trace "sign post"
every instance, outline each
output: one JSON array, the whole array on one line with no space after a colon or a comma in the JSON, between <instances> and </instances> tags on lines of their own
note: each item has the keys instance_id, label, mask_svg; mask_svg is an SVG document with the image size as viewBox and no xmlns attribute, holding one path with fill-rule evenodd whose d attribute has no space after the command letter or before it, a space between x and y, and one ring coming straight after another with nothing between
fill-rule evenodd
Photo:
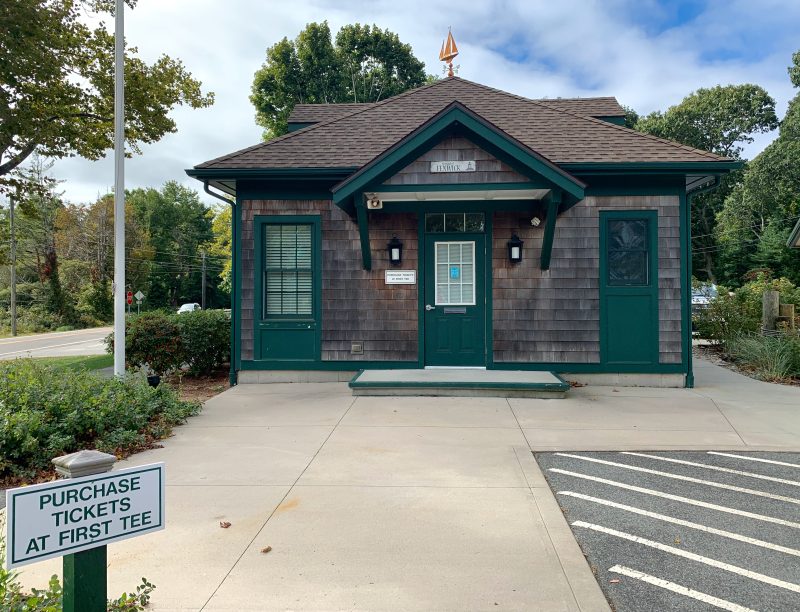
<instances>
[{"instance_id":1,"label":"sign post","mask_svg":"<svg viewBox=\"0 0 800 612\"><path fill-rule=\"evenodd\" d=\"M137 301L137 315L140 314L140 307L141 303L145 297L145 296L139 289L134 296Z\"/></svg>"},{"instance_id":2,"label":"sign post","mask_svg":"<svg viewBox=\"0 0 800 612\"><path fill-rule=\"evenodd\" d=\"M105 612L107 604L107 544L164 529L164 463L159 463L110 472L116 457L94 450L86 450L53 459L57 471L66 478L58 481L7 490L7 555L6 564L9 569L63 555L63 612Z\"/></svg>"}]
</instances>

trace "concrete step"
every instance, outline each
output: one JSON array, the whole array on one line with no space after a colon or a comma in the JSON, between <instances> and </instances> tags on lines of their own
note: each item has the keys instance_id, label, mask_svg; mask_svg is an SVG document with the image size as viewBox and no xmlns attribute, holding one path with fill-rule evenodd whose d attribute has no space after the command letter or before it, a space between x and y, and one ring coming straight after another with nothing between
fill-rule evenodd
<instances>
[{"instance_id":1,"label":"concrete step","mask_svg":"<svg viewBox=\"0 0 800 612\"><path fill-rule=\"evenodd\" d=\"M425 369L361 370L349 383L354 396L439 396L548 398L559 399L564 397L571 386L554 373L540 371L467 369L453 368Z\"/></svg>"}]
</instances>

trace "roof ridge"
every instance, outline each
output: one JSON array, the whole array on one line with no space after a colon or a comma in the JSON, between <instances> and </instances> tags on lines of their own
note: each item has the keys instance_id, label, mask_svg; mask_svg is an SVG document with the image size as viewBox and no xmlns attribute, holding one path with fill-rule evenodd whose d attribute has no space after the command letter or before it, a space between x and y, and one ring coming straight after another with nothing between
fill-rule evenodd
<instances>
[{"instance_id":1,"label":"roof ridge","mask_svg":"<svg viewBox=\"0 0 800 612\"><path fill-rule=\"evenodd\" d=\"M447 77L401 93L371 104L370 106L361 109L357 109L352 112L340 117L336 117L310 125L298 130L284 134L271 140L259 143L206 162L196 167L201 167L229 159L254 149L267 145L288 140L299 135L308 133L314 130L334 123L341 120L352 117L360 113L366 112L402 97L427 89L429 89L456 77Z\"/></svg>"},{"instance_id":2,"label":"roof ridge","mask_svg":"<svg viewBox=\"0 0 800 612\"><path fill-rule=\"evenodd\" d=\"M715 161L736 161L731 158L720 156L714 153L695 148L670 140L657 137L650 134L644 133L588 116L563 109L549 106L544 102L539 101L501 90L465 79L461 80L472 85L497 93L501 94L540 106L543 106L549 110L562 113L609 128L623 131L627 133L632 133L647 139L705 156L710 158Z\"/></svg>"},{"instance_id":3,"label":"roof ridge","mask_svg":"<svg viewBox=\"0 0 800 612\"><path fill-rule=\"evenodd\" d=\"M569 101L576 101L597 100L606 99L610 100L613 99L619 103L615 96L593 96L583 97L577 96L579 97L567 97L545 98L525 98L534 101L548 102Z\"/></svg>"}]
</instances>

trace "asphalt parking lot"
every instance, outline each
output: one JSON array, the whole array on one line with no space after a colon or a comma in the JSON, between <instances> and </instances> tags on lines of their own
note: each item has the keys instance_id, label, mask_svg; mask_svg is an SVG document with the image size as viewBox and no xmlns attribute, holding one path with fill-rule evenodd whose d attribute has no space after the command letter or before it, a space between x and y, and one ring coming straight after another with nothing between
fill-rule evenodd
<instances>
[{"instance_id":1,"label":"asphalt parking lot","mask_svg":"<svg viewBox=\"0 0 800 612\"><path fill-rule=\"evenodd\" d=\"M726 452L590 452L536 453L537 459L605 595L617 612L728 610L732 612L800 610L800 453Z\"/></svg>"}]
</instances>

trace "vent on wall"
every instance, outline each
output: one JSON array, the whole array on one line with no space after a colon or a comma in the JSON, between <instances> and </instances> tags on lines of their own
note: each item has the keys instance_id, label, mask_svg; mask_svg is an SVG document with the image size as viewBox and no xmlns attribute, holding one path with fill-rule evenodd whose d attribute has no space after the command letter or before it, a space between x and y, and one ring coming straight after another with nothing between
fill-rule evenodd
<instances>
[{"instance_id":1,"label":"vent on wall","mask_svg":"<svg viewBox=\"0 0 800 612\"><path fill-rule=\"evenodd\" d=\"M363 355L364 351L363 342L354 342L352 343L351 344L351 354L358 355Z\"/></svg>"}]
</instances>

